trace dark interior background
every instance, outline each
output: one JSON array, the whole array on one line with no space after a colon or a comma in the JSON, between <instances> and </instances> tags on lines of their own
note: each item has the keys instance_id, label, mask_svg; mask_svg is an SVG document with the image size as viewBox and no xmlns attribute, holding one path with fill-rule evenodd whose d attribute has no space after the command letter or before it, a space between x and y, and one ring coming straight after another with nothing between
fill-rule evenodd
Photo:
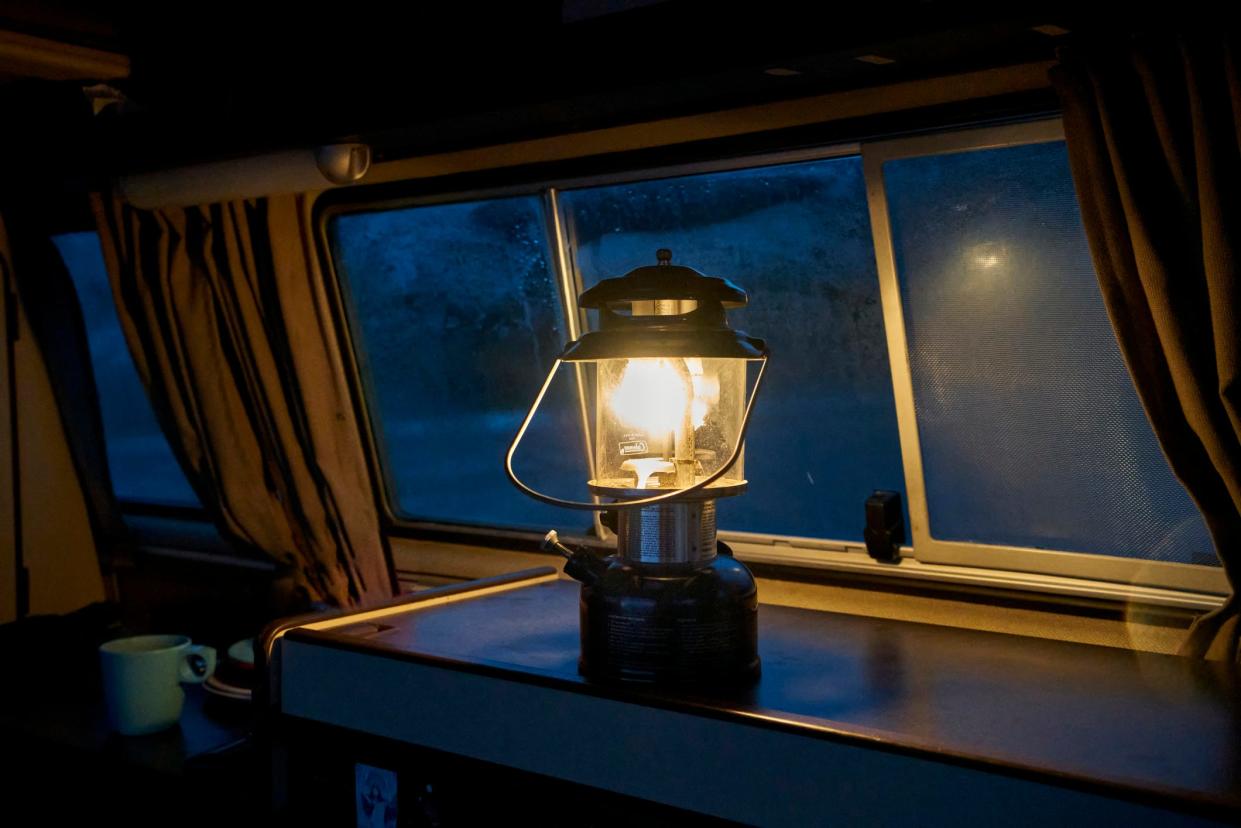
<instances>
[{"instance_id":1,"label":"dark interior background","mask_svg":"<svg viewBox=\"0 0 1241 828\"><path fill-rule=\"evenodd\" d=\"M0 4L0 27L127 54L132 60L131 77L113 84L128 100L101 123L102 159L112 171L131 171L282 147L362 137L374 146L377 160L644 119L1050 58L1064 35L1048 25L1079 35L1137 29L1164 21L1144 14L1140 4L1127 6L1123 21L1065 2L959 2L908 0L863 4L816 4L775 0L724 4L686 0L529 0L518 3L421 3L396 6L363 0L320 12L309 6L281 12L236 0L197 5L18 0ZM872 55L892 62L876 63L857 60Z\"/></svg>"}]
</instances>

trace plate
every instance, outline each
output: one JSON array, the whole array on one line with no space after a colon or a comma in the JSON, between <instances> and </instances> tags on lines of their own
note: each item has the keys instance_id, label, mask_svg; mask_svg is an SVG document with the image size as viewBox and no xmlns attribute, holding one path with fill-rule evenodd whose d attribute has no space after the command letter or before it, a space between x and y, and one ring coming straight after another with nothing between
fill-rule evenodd
<instances>
[{"instance_id":1,"label":"plate","mask_svg":"<svg viewBox=\"0 0 1241 828\"><path fill-rule=\"evenodd\" d=\"M203 682L203 687L205 691L219 697L237 701L251 701L252 693L249 689L228 683L213 675Z\"/></svg>"}]
</instances>

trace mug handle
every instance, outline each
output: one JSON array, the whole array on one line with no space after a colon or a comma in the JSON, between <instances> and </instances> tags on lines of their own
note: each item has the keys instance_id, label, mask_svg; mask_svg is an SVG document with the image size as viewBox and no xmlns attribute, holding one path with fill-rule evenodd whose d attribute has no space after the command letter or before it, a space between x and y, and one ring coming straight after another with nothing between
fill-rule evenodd
<instances>
[{"instance_id":1,"label":"mug handle","mask_svg":"<svg viewBox=\"0 0 1241 828\"><path fill-rule=\"evenodd\" d=\"M179 667L179 680L184 683L202 683L214 673L217 657L216 650L210 646L202 645L191 645L184 651Z\"/></svg>"}]
</instances>

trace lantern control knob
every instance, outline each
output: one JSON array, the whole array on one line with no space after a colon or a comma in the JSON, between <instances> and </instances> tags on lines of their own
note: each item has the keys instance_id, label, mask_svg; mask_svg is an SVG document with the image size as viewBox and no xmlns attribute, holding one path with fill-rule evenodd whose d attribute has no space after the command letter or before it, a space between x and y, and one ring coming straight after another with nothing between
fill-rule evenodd
<instances>
[{"instance_id":1,"label":"lantern control knob","mask_svg":"<svg viewBox=\"0 0 1241 828\"><path fill-rule=\"evenodd\" d=\"M671 263L672 255L672 251L667 248L659 248L656 253L658 265L668 265Z\"/></svg>"}]
</instances>

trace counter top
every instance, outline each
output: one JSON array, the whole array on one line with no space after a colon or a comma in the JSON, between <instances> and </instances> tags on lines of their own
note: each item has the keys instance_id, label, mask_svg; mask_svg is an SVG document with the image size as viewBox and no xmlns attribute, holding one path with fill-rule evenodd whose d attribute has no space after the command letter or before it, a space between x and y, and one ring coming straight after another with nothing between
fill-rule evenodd
<instances>
[{"instance_id":1,"label":"counter top","mask_svg":"<svg viewBox=\"0 0 1241 828\"><path fill-rule=\"evenodd\" d=\"M1228 818L1241 816L1241 703L1236 676L1221 665L1110 648L767 605L759 607L761 678L755 686L735 689L697 689L602 685L578 675L578 585L552 580L448 603L411 604L402 612L317 630L298 629L288 633L289 641L432 666L882 750L1178 810Z\"/></svg>"}]
</instances>

